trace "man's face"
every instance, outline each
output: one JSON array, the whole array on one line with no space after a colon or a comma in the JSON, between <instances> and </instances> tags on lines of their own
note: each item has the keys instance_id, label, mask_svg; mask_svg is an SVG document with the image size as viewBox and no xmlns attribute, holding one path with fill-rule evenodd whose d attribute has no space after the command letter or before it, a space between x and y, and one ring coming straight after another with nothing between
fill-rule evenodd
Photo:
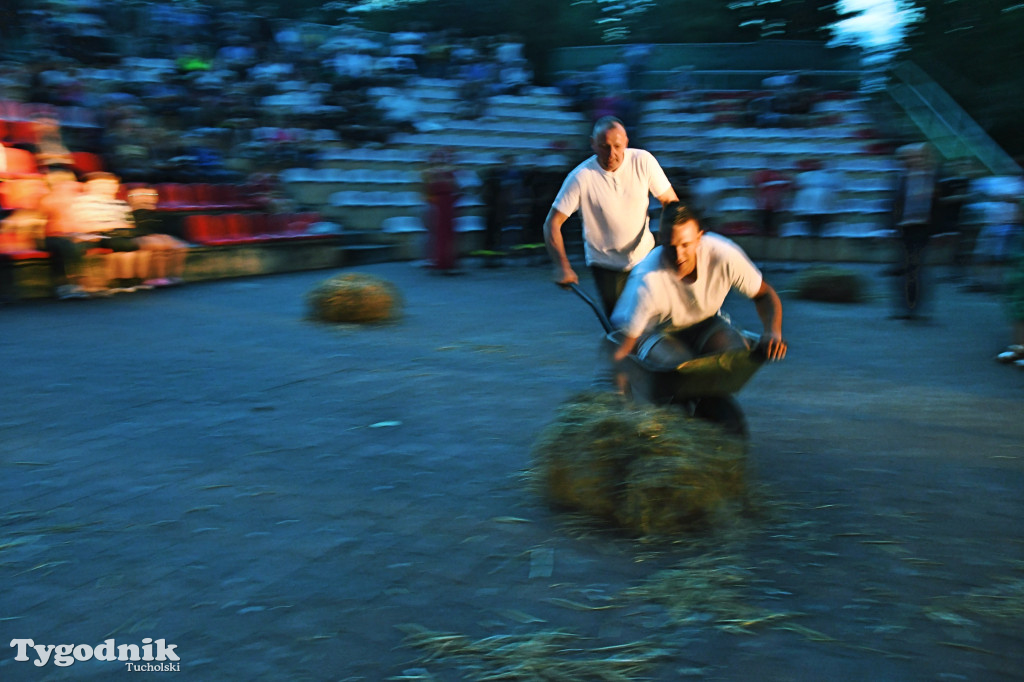
<instances>
[{"instance_id":1,"label":"man's face","mask_svg":"<svg viewBox=\"0 0 1024 682\"><path fill-rule=\"evenodd\" d=\"M597 158L599 164L605 171L614 171L622 164L628 143L628 139L624 128L618 125L614 125L591 138L591 146Z\"/></svg>"},{"instance_id":2,"label":"man's face","mask_svg":"<svg viewBox=\"0 0 1024 682\"><path fill-rule=\"evenodd\" d=\"M673 268L680 280L694 272L696 265L696 252L703 232L696 221L692 219L684 223L673 225L670 237L667 242L663 242L663 257L666 266Z\"/></svg>"}]
</instances>

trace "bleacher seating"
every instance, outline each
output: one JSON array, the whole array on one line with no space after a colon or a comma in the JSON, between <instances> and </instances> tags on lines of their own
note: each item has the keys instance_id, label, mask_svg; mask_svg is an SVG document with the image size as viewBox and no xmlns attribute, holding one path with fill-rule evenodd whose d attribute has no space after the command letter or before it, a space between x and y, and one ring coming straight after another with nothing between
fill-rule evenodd
<instances>
[{"instance_id":1,"label":"bleacher seating","mask_svg":"<svg viewBox=\"0 0 1024 682\"><path fill-rule=\"evenodd\" d=\"M718 207L720 224L733 235L744 235L756 230L756 210L750 174L766 166L795 175L812 162L827 161L829 168L844 175L844 181L834 222L824 234L848 236L877 235L888 207L887 198L897 166L885 141L878 140L878 132L870 124L863 101L857 93L839 91L822 93L806 125L783 127L752 127L737 119L723 120L722 113L737 114L742 103L754 93L747 91L717 91L703 94L702 100L709 110L697 112L677 112L672 100L655 100L645 104L640 127L644 146L655 154L664 167L685 167L697 160L708 161L716 174L728 180ZM780 229L781 236L804 234L807 230L799 218L787 219Z\"/></svg>"},{"instance_id":2,"label":"bleacher seating","mask_svg":"<svg viewBox=\"0 0 1024 682\"><path fill-rule=\"evenodd\" d=\"M186 238L194 244L202 246L217 246L248 245L293 241L323 240L332 238L334 234L309 231L311 226L322 221L319 212L304 212L277 214L269 214L262 212L244 213L197 213L186 216L184 220Z\"/></svg>"}]
</instances>

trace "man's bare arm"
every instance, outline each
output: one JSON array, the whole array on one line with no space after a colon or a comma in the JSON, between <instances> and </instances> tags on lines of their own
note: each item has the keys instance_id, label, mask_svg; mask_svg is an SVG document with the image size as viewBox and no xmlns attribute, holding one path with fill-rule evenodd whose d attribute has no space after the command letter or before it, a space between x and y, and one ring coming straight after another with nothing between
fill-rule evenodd
<instances>
[{"instance_id":1,"label":"man's bare arm","mask_svg":"<svg viewBox=\"0 0 1024 682\"><path fill-rule=\"evenodd\" d=\"M562 234L562 226L569 217L552 207L547 215L544 225L544 234L546 246L554 265L553 280L561 286L579 282L578 276L572 268L567 255Z\"/></svg>"},{"instance_id":2,"label":"man's bare arm","mask_svg":"<svg viewBox=\"0 0 1024 682\"><path fill-rule=\"evenodd\" d=\"M764 329L761 339L761 343L768 360L773 361L781 360L785 357L788 346L782 335L782 307L780 299L774 289L764 280L753 300Z\"/></svg>"}]
</instances>

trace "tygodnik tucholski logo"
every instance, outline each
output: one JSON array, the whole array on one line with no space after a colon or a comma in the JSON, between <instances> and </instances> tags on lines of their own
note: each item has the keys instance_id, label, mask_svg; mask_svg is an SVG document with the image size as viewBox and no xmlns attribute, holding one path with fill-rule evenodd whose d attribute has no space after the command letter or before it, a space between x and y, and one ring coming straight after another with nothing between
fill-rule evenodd
<instances>
[{"instance_id":1,"label":"tygodnik tucholski logo","mask_svg":"<svg viewBox=\"0 0 1024 682\"><path fill-rule=\"evenodd\" d=\"M9 646L16 649L15 661L24 662L32 660L34 665L40 667L46 666L51 660L55 666L66 667L78 662L82 662L94 659L99 661L122 662L128 671L180 671L179 657L175 651L177 645L173 644L168 645L164 639L143 638L141 644L116 644L114 639L108 639L95 647L85 644L36 645L33 639L12 639Z\"/></svg>"}]
</instances>

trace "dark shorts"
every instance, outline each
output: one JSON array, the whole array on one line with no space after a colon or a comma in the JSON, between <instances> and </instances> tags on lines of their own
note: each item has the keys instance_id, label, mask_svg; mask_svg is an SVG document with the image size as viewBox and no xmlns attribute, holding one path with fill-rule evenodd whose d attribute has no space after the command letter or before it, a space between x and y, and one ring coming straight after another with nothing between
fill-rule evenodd
<instances>
[{"instance_id":1,"label":"dark shorts","mask_svg":"<svg viewBox=\"0 0 1024 682\"><path fill-rule=\"evenodd\" d=\"M132 238L121 236L105 236L92 244L97 248L104 248L109 249L115 252L126 252L137 251L139 247Z\"/></svg>"},{"instance_id":2,"label":"dark shorts","mask_svg":"<svg viewBox=\"0 0 1024 682\"><path fill-rule=\"evenodd\" d=\"M715 354L730 350L739 350L748 348L747 342L737 329L733 326L729 320L721 315L715 315L689 327L669 332L669 336L686 346L694 357Z\"/></svg>"}]
</instances>

